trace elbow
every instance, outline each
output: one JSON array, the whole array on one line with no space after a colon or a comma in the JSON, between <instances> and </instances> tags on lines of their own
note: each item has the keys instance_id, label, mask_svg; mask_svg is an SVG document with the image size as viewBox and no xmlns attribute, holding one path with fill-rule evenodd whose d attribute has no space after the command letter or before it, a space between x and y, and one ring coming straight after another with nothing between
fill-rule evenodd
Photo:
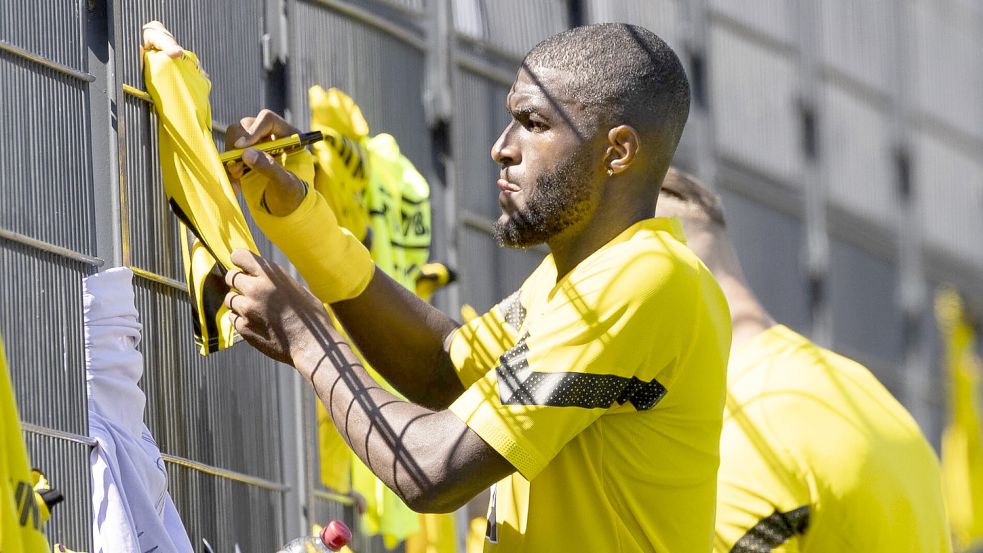
<instances>
[{"instance_id":1,"label":"elbow","mask_svg":"<svg viewBox=\"0 0 983 553\"><path fill-rule=\"evenodd\" d=\"M453 486L438 481L417 487L411 492L400 494L401 498L410 509L418 513L450 513L455 511L466 504L469 498L465 497Z\"/></svg>"},{"instance_id":2,"label":"elbow","mask_svg":"<svg viewBox=\"0 0 983 553\"><path fill-rule=\"evenodd\" d=\"M465 505L470 498L461 489L460 482L455 483L455 479L449 478L444 474L430 479L419 486L414 486L412 491L406 489L406 493L401 493L400 497L409 508L418 513L452 513Z\"/></svg>"}]
</instances>

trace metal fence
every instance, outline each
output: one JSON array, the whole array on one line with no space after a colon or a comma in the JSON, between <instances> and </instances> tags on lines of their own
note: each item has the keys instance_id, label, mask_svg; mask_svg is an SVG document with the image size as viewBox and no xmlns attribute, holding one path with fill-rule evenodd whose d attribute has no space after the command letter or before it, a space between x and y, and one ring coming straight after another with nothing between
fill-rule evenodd
<instances>
[{"instance_id":1,"label":"metal fence","mask_svg":"<svg viewBox=\"0 0 983 553\"><path fill-rule=\"evenodd\" d=\"M137 272L137 303L144 329L146 420L166 455L172 494L196 545L206 538L218 551L272 551L288 537L332 516L353 522L349 503L318 484L314 399L290 372L243 346L201 359L190 341L190 309L180 265L176 223L164 204L157 164L154 114L141 90L139 26L159 18L201 59L212 80L215 139L221 143L226 125L267 105L285 111L299 127L309 124L308 86L338 86L360 102L373 132L390 132L433 186L434 256L459 269L460 283L437 295L437 305L453 313L465 302L483 310L513 290L542 258L544 249L509 251L496 248L489 229L498 212L489 148L505 122L503 102L521 55L543 37L577 23L624 20L651 28L673 45L689 67L695 105L676 162L713 183L724 197L731 226L752 284L779 319L863 361L910 407L933 441L939 434L942 389L930 295L937 283L954 282L979 308L983 293L983 110L978 93L983 81L983 10L973 0L829 0L795 4L776 0L362 0L0 0L0 252L0 321L31 456L69 496L48 527L51 539L84 551L92 546L80 279L102 268L126 264ZM379 540L358 539L357 551L380 550ZM261 252L272 255L270 245L255 232Z\"/></svg>"}]
</instances>

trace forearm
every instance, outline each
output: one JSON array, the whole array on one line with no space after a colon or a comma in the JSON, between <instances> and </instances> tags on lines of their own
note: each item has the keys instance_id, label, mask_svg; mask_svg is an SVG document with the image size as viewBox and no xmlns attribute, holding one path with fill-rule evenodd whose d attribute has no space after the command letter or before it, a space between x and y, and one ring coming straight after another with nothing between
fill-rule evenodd
<instances>
[{"instance_id":1,"label":"forearm","mask_svg":"<svg viewBox=\"0 0 983 553\"><path fill-rule=\"evenodd\" d=\"M480 477L481 470L468 470L469 466L473 467L484 443L449 411L434 411L402 400L380 387L359 364L349 345L331 328L325 327L324 334L294 362L296 368L312 385L344 439L363 462L412 509L421 512L450 512L500 476Z\"/></svg>"},{"instance_id":2,"label":"forearm","mask_svg":"<svg viewBox=\"0 0 983 553\"><path fill-rule=\"evenodd\" d=\"M332 309L364 356L374 369L406 397L415 403L434 409L445 409L464 391L445 349L445 341L458 325L443 313L405 289L378 270L364 292L356 298L332 304Z\"/></svg>"}]
</instances>

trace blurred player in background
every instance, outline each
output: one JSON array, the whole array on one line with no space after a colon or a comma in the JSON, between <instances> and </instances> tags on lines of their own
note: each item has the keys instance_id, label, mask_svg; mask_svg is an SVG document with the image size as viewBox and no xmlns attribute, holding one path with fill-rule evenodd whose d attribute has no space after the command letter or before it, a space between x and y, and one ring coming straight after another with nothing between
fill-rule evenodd
<instances>
[{"instance_id":1,"label":"blurred player in background","mask_svg":"<svg viewBox=\"0 0 983 553\"><path fill-rule=\"evenodd\" d=\"M721 447L714 551L721 552L886 552L936 553L952 551L943 503L938 459L913 418L864 366L818 346L773 319L752 292L728 235L719 197L689 175L671 168L664 182L657 205L656 216L680 218L690 247L705 262L719 282L731 308L733 335Z\"/></svg>"}]
</instances>

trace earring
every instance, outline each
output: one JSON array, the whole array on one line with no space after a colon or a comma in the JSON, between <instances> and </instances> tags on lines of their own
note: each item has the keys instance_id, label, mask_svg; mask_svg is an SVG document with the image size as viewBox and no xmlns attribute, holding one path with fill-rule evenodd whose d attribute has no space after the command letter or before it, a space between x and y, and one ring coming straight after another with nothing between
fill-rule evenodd
<instances>
[{"instance_id":1,"label":"earring","mask_svg":"<svg viewBox=\"0 0 983 553\"><path fill-rule=\"evenodd\" d=\"M614 173L613 169L609 168L607 170L607 174L609 177L614 175Z\"/></svg>"}]
</instances>

